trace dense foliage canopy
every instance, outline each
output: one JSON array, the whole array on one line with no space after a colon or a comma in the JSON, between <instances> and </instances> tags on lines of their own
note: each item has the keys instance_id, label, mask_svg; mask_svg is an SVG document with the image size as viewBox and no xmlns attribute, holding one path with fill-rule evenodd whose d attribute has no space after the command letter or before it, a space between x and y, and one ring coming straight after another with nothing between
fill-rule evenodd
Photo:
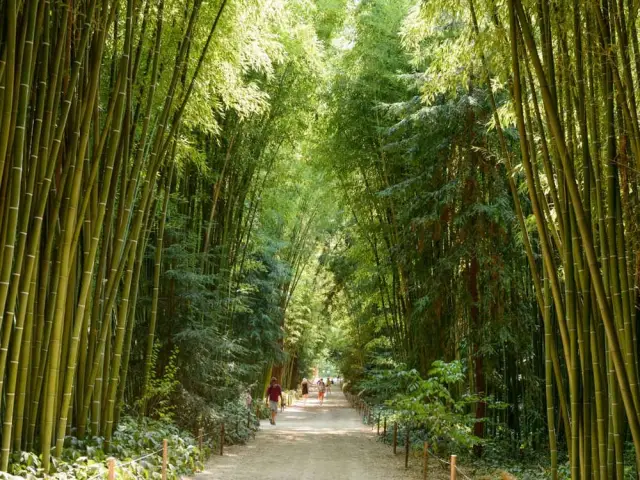
<instances>
[{"instance_id":1,"label":"dense foliage canopy","mask_svg":"<svg viewBox=\"0 0 640 480\"><path fill-rule=\"evenodd\" d=\"M8 471L24 451L40 453L42 471L52 471L70 443L88 445L97 440L108 450L117 445L117 427L152 416L195 433L235 408L247 392L260 399L272 375L288 390L315 371L343 375L350 390L414 422L431 441L487 458L497 451L525 460L545 454L548 477L620 479L636 474L640 460L640 396L638 342L640 124L636 97L640 80L637 0L477 0L429 2L418 0L0 0L0 361L1 471Z\"/></svg>"}]
</instances>

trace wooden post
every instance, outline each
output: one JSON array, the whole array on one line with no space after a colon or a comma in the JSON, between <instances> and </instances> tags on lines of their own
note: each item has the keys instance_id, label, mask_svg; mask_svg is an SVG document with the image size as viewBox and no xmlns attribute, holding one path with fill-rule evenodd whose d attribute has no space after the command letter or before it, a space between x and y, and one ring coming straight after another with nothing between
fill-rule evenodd
<instances>
[{"instance_id":1,"label":"wooden post","mask_svg":"<svg viewBox=\"0 0 640 480\"><path fill-rule=\"evenodd\" d=\"M451 480L456 480L457 471L456 466L456 460L457 456L455 455L451 455L451 467L450 476Z\"/></svg>"},{"instance_id":2,"label":"wooden post","mask_svg":"<svg viewBox=\"0 0 640 480\"><path fill-rule=\"evenodd\" d=\"M380 435L380 414L378 414L377 421L377 435Z\"/></svg>"},{"instance_id":3,"label":"wooden post","mask_svg":"<svg viewBox=\"0 0 640 480\"><path fill-rule=\"evenodd\" d=\"M167 478L167 474L168 452L168 443L167 439L163 439L163 452L162 459L161 476L162 480L166 480Z\"/></svg>"},{"instance_id":4,"label":"wooden post","mask_svg":"<svg viewBox=\"0 0 640 480\"><path fill-rule=\"evenodd\" d=\"M406 429L405 448L405 468L408 468L409 455L410 447L410 428L408 425Z\"/></svg>"},{"instance_id":5,"label":"wooden post","mask_svg":"<svg viewBox=\"0 0 640 480\"><path fill-rule=\"evenodd\" d=\"M203 428L200 428L199 431L199 447L200 455L200 459L202 462L204 458L203 445Z\"/></svg>"},{"instance_id":6,"label":"wooden post","mask_svg":"<svg viewBox=\"0 0 640 480\"><path fill-rule=\"evenodd\" d=\"M112 457L111 457L107 460L108 470L108 480L115 480L115 472L116 460Z\"/></svg>"},{"instance_id":7,"label":"wooden post","mask_svg":"<svg viewBox=\"0 0 640 480\"><path fill-rule=\"evenodd\" d=\"M428 470L428 442L424 442L423 463L423 480L427 480Z\"/></svg>"},{"instance_id":8,"label":"wooden post","mask_svg":"<svg viewBox=\"0 0 640 480\"><path fill-rule=\"evenodd\" d=\"M386 439L387 423L387 419L388 418L384 417L383 431L383 435Z\"/></svg>"},{"instance_id":9,"label":"wooden post","mask_svg":"<svg viewBox=\"0 0 640 480\"><path fill-rule=\"evenodd\" d=\"M394 422L393 439L393 451L394 455L396 454L397 442L397 433L398 429L397 422Z\"/></svg>"},{"instance_id":10,"label":"wooden post","mask_svg":"<svg viewBox=\"0 0 640 480\"><path fill-rule=\"evenodd\" d=\"M224 423L221 424L220 437L220 456L224 455L223 454L224 447L225 429Z\"/></svg>"}]
</instances>

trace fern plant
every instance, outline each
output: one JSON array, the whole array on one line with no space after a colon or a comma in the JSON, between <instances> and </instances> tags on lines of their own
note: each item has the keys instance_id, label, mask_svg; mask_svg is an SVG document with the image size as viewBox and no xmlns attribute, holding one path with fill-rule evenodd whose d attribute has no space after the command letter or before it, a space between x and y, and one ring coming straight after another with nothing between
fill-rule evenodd
<instances>
[{"instance_id":1,"label":"fern plant","mask_svg":"<svg viewBox=\"0 0 640 480\"><path fill-rule=\"evenodd\" d=\"M163 420L173 421L176 405L171 401L174 395L181 385L178 376L178 364L177 362L179 351L178 347L174 347L164 371L163 375L159 376L156 371L156 367L158 359L159 344L155 342L151 358L152 367L148 385L145 393L136 403L136 408L143 408L148 416Z\"/></svg>"}]
</instances>

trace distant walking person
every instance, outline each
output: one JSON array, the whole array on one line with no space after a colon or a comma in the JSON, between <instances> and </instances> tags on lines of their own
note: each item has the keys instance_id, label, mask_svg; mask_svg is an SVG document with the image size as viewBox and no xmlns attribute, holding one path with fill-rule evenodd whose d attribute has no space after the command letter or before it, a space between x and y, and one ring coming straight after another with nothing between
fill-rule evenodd
<instances>
[{"instance_id":1,"label":"distant walking person","mask_svg":"<svg viewBox=\"0 0 640 480\"><path fill-rule=\"evenodd\" d=\"M326 389L326 385L323 380L322 377L317 384L318 388L318 399L320 403L320 405L323 405L324 398Z\"/></svg>"},{"instance_id":2,"label":"distant walking person","mask_svg":"<svg viewBox=\"0 0 640 480\"><path fill-rule=\"evenodd\" d=\"M270 422L272 425L276 425L276 416L278 412L278 401L282 396L282 391L281 387L277 382L276 376L271 379L270 385L267 392L271 414Z\"/></svg>"},{"instance_id":3,"label":"distant walking person","mask_svg":"<svg viewBox=\"0 0 640 480\"><path fill-rule=\"evenodd\" d=\"M303 378L301 385L303 398L305 406L308 398L309 390L308 380L305 378Z\"/></svg>"},{"instance_id":4,"label":"distant walking person","mask_svg":"<svg viewBox=\"0 0 640 480\"><path fill-rule=\"evenodd\" d=\"M331 389L332 381L330 377L328 377L326 385L326 394L327 396L331 393Z\"/></svg>"}]
</instances>

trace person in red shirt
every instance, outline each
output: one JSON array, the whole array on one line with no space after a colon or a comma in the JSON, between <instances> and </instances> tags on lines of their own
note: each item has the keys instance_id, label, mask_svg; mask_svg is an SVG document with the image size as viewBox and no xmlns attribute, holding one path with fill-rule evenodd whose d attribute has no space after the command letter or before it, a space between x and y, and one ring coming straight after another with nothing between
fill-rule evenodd
<instances>
[{"instance_id":1,"label":"person in red shirt","mask_svg":"<svg viewBox=\"0 0 640 480\"><path fill-rule=\"evenodd\" d=\"M318 389L318 399L321 406L323 405L324 398L326 389L326 385L322 378L318 381L317 385Z\"/></svg>"},{"instance_id":2,"label":"person in red shirt","mask_svg":"<svg viewBox=\"0 0 640 480\"><path fill-rule=\"evenodd\" d=\"M278 402L282 395L282 391L281 386L277 382L277 380L274 376L271 380L271 382L267 392L268 399L271 412L270 424L274 425L277 423L275 421L278 410Z\"/></svg>"}]
</instances>

